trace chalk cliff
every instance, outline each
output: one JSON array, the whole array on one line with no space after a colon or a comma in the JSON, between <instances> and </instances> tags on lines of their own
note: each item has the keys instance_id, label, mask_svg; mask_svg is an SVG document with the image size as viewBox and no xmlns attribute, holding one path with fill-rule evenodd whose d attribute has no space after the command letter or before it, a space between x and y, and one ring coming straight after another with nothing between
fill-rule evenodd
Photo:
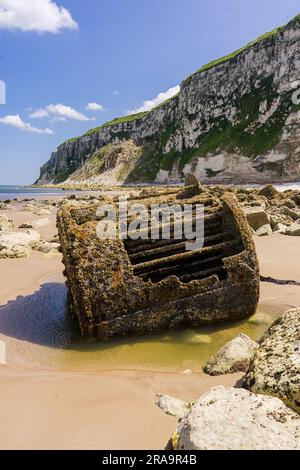
<instances>
[{"instance_id":1,"label":"chalk cliff","mask_svg":"<svg viewBox=\"0 0 300 470\"><path fill-rule=\"evenodd\" d=\"M188 174L193 173L204 182L248 182L291 181L300 179L300 108L294 98L298 98L296 81L300 79L300 15L286 25L264 35L236 52L208 64L183 81L178 95L149 112L117 119L92 130L80 137L72 139L62 144L42 168L38 184L71 181L107 183L138 182L180 182Z\"/></svg>"}]
</instances>

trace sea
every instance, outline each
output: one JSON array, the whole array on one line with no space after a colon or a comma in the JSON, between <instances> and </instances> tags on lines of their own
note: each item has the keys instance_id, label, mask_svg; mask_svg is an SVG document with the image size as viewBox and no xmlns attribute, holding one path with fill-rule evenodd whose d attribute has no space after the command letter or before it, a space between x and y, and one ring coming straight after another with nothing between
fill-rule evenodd
<instances>
[{"instance_id":1,"label":"sea","mask_svg":"<svg viewBox=\"0 0 300 470\"><path fill-rule=\"evenodd\" d=\"M10 200L17 198L33 198L36 196L45 196L66 195L67 191L64 191L60 189L36 188L14 185L0 185L0 201L11 199ZM284 191L289 189L296 190L300 190L300 182L291 183L283 184L278 185L274 184L274 187L280 191ZM261 187L264 185L239 185L237 186L250 187Z\"/></svg>"},{"instance_id":2,"label":"sea","mask_svg":"<svg viewBox=\"0 0 300 470\"><path fill-rule=\"evenodd\" d=\"M28 197L29 198L37 196L51 196L55 195L66 194L66 192L59 189L53 189L35 188L13 185L0 185L0 200L12 200L16 198L24 198Z\"/></svg>"}]
</instances>

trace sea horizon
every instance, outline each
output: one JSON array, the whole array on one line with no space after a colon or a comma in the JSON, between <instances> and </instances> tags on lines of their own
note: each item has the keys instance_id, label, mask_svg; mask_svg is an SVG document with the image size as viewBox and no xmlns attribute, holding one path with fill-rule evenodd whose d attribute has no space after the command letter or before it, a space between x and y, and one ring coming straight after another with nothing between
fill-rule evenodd
<instances>
[{"instance_id":1,"label":"sea horizon","mask_svg":"<svg viewBox=\"0 0 300 470\"><path fill-rule=\"evenodd\" d=\"M34 187L23 185L0 185L0 201L9 200L25 197L32 196L49 196L66 194L69 191L56 188L46 188ZM288 190L296 190L300 189L300 182L296 182L279 184L274 183L273 185L277 190L282 192ZM267 183L265 184L244 184L238 185L236 184L231 186L236 186L253 188L257 187L258 188L264 187ZM76 190L74 187L74 191Z\"/></svg>"},{"instance_id":2,"label":"sea horizon","mask_svg":"<svg viewBox=\"0 0 300 470\"><path fill-rule=\"evenodd\" d=\"M45 195L46 196L63 194L67 192L56 188L51 189L47 188L36 188L28 186L18 185L0 185L0 200L4 200L13 199L20 197L35 196Z\"/></svg>"}]
</instances>

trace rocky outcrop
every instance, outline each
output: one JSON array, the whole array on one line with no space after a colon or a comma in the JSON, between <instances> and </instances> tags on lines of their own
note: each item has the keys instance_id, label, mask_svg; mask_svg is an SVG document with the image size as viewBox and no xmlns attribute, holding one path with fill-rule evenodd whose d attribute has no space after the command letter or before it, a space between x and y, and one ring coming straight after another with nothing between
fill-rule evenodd
<instances>
[{"instance_id":1,"label":"rocky outcrop","mask_svg":"<svg viewBox=\"0 0 300 470\"><path fill-rule=\"evenodd\" d=\"M42 168L38 184L71 180L99 178L100 182L115 182L154 181L162 183L183 181L185 176L192 173L205 182L240 182L291 181L300 177L300 159L299 108L291 98L295 92L294 83L299 79L300 51L300 18L296 17L287 25L263 36L239 51L205 66L181 83L180 94L149 112L118 119L91 130L81 137L70 140L61 145ZM112 150L112 156L107 158Z\"/></svg>"},{"instance_id":2,"label":"rocky outcrop","mask_svg":"<svg viewBox=\"0 0 300 470\"><path fill-rule=\"evenodd\" d=\"M245 335L241 334L229 342L212 358L208 362L205 367L205 372L208 374L213 376L238 372L238 371L247 372L250 362L258 347L258 344Z\"/></svg>"},{"instance_id":3,"label":"rocky outcrop","mask_svg":"<svg viewBox=\"0 0 300 470\"><path fill-rule=\"evenodd\" d=\"M295 190L287 190L281 193L277 192L272 186L268 185L260 190L254 189L248 189L238 188L232 191L236 192L238 199L244 210L249 224L257 236L267 236L273 233L294 236L300 236L300 206L299 191Z\"/></svg>"},{"instance_id":4,"label":"rocky outcrop","mask_svg":"<svg viewBox=\"0 0 300 470\"><path fill-rule=\"evenodd\" d=\"M183 416L179 423L178 427L172 438L172 446L174 450L296 450L300 450L300 417L286 406L282 401L276 398L254 394L242 389L230 388L220 386L214 388L192 405L188 403L180 405ZM158 405L164 404L165 400L159 398ZM166 408L161 405L162 410Z\"/></svg>"},{"instance_id":5,"label":"rocky outcrop","mask_svg":"<svg viewBox=\"0 0 300 470\"><path fill-rule=\"evenodd\" d=\"M269 329L261 340L259 348L256 353L245 380L245 387L255 393L270 395L280 398L289 406L300 413L300 309L295 309L289 311L276 321Z\"/></svg>"}]
</instances>

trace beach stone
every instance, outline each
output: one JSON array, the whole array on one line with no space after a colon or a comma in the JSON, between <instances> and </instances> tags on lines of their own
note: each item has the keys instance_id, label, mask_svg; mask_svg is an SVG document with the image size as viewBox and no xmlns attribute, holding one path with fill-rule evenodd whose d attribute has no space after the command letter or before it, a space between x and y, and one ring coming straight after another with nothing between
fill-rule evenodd
<instances>
[{"instance_id":1,"label":"beach stone","mask_svg":"<svg viewBox=\"0 0 300 470\"><path fill-rule=\"evenodd\" d=\"M235 338L218 351L207 363L204 369L206 373L213 376L234 373L239 371L246 372L249 368L250 362L255 353L259 345L246 335L245 334L241 334Z\"/></svg>"},{"instance_id":2,"label":"beach stone","mask_svg":"<svg viewBox=\"0 0 300 470\"><path fill-rule=\"evenodd\" d=\"M183 341L191 345L204 344L208 344L212 343L212 339L211 336L203 334L199 334L193 331L189 330L187 330L183 335Z\"/></svg>"},{"instance_id":3,"label":"beach stone","mask_svg":"<svg viewBox=\"0 0 300 470\"><path fill-rule=\"evenodd\" d=\"M41 252L45 254L50 254L59 253L60 245L60 243L50 242L44 241L40 241L34 248L35 250Z\"/></svg>"},{"instance_id":4,"label":"beach stone","mask_svg":"<svg viewBox=\"0 0 300 470\"><path fill-rule=\"evenodd\" d=\"M277 398L261 395L256 395L246 390L219 386L214 388L198 400L191 408L188 414L180 421L177 429L172 438L172 446L174 450L296 450L300 450L300 417L285 405L282 401Z\"/></svg>"},{"instance_id":5,"label":"beach stone","mask_svg":"<svg viewBox=\"0 0 300 470\"><path fill-rule=\"evenodd\" d=\"M273 234L272 229L270 224L266 224L261 227L255 232L257 236L263 237L261 236L268 236Z\"/></svg>"},{"instance_id":6,"label":"beach stone","mask_svg":"<svg viewBox=\"0 0 300 470\"><path fill-rule=\"evenodd\" d=\"M5 232L0 235L0 258L18 258L29 257L31 253L31 248L39 242L41 237L39 233L30 229L25 232Z\"/></svg>"},{"instance_id":7,"label":"beach stone","mask_svg":"<svg viewBox=\"0 0 300 470\"><path fill-rule=\"evenodd\" d=\"M180 420L187 416L191 409L191 405L181 400L165 395L157 394L155 401L156 406L163 410L165 414L175 417Z\"/></svg>"},{"instance_id":8,"label":"beach stone","mask_svg":"<svg viewBox=\"0 0 300 470\"><path fill-rule=\"evenodd\" d=\"M12 245L6 244L2 244L0 240L0 259L7 258L26 258L30 257L32 251L30 246L25 244L16 244Z\"/></svg>"},{"instance_id":9,"label":"beach stone","mask_svg":"<svg viewBox=\"0 0 300 470\"><path fill-rule=\"evenodd\" d=\"M258 195L266 197L267 199L280 198L280 193L271 185L267 185L258 192Z\"/></svg>"},{"instance_id":10,"label":"beach stone","mask_svg":"<svg viewBox=\"0 0 300 470\"><path fill-rule=\"evenodd\" d=\"M34 212L35 215L42 216L49 215L51 214L50 210L43 208L36 210Z\"/></svg>"},{"instance_id":11,"label":"beach stone","mask_svg":"<svg viewBox=\"0 0 300 470\"><path fill-rule=\"evenodd\" d=\"M15 211L15 207L12 205L8 203L0 203L0 210L5 211Z\"/></svg>"},{"instance_id":12,"label":"beach stone","mask_svg":"<svg viewBox=\"0 0 300 470\"><path fill-rule=\"evenodd\" d=\"M269 225L270 223L270 217L261 206L254 206L256 207L251 207L246 209L246 215L249 225L256 231L261 227L265 225Z\"/></svg>"},{"instance_id":13,"label":"beach stone","mask_svg":"<svg viewBox=\"0 0 300 470\"><path fill-rule=\"evenodd\" d=\"M59 243L59 237L57 233L56 235L54 235L50 241L52 243Z\"/></svg>"},{"instance_id":14,"label":"beach stone","mask_svg":"<svg viewBox=\"0 0 300 470\"><path fill-rule=\"evenodd\" d=\"M298 220L288 227L286 231L286 235L293 236L300 236L300 219Z\"/></svg>"},{"instance_id":15,"label":"beach stone","mask_svg":"<svg viewBox=\"0 0 300 470\"><path fill-rule=\"evenodd\" d=\"M248 323L255 325L265 325L269 326L272 322L273 320L272 316L267 313L259 311L257 311L255 315L248 319Z\"/></svg>"},{"instance_id":16,"label":"beach stone","mask_svg":"<svg viewBox=\"0 0 300 470\"><path fill-rule=\"evenodd\" d=\"M36 210L37 209L37 205L36 203L28 202L23 205L23 210L25 211L32 212Z\"/></svg>"},{"instance_id":17,"label":"beach stone","mask_svg":"<svg viewBox=\"0 0 300 470\"><path fill-rule=\"evenodd\" d=\"M281 223L277 224L274 228L274 233L276 233L285 234L287 230L288 227L285 225Z\"/></svg>"},{"instance_id":18,"label":"beach stone","mask_svg":"<svg viewBox=\"0 0 300 470\"><path fill-rule=\"evenodd\" d=\"M28 230L25 232L5 232L0 235L0 258L28 258L31 254L31 248L33 247L40 241L41 237L39 233L32 230Z\"/></svg>"},{"instance_id":19,"label":"beach stone","mask_svg":"<svg viewBox=\"0 0 300 470\"><path fill-rule=\"evenodd\" d=\"M300 206L300 193L296 193L298 194L293 194L293 196L291 198L295 203L297 206Z\"/></svg>"},{"instance_id":20,"label":"beach stone","mask_svg":"<svg viewBox=\"0 0 300 470\"><path fill-rule=\"evenodd\" d=\"M24 223L20 225L19 228L20 229L33 229L33 225L30 223Z\"/></svg>"},{"instance_id":21,"label":"beach stone","mask_svg":"<svg viewBox=\"0 0 300 470\"><path fill-rule=\"evenodd\" d=\"M282 206L279 210L279 213L291 218L291 219L295 221L299 219L300 219L300 209L290 209L290 208L286 206Z\"/></svg>"},{"instance_id":22,"label":"beach stone","mask_svg":"<svg viewBox=\"0 0 300 470\"><path fill-rule=\"evenodd\" d=\"M13 221L8 218L5 214L0 214L0 232L5 232L13 230L14 226L14 225Z\"/></svg>"},{"instance_id":23,"label":"beach stone","mask_svg":"<svg viewBox=\"0 0 300 470\"><path fill-rule=\"evenodd\" d=\"M33 222L32 223L33 228L41 228L46 226L50 224L50 220L48 218L44 218Z\"/></svg>"},{"instance_id":24,"label":"beach stone","mask_svg":"<svg viewBox=\"0 0 300 470\"><path fill-rule=\"evenodd\" d=\"M273 324L267 331L261 340L259 348L256 353L244 381L244 387L255 393L270 395L279 398L300 414L300 308L294 309L288 311Z\"/></svg>"},{"instance_id":25,"label":"beach stone","mask_svg":"<svg viewBox=\"0 0 300 470\"><path fill-rule=\"evenodd\" d=\"M284 202L284 206L288 207L290 209L296 209L297 207L296 203L291 199L285 199Z\"/></svg>"}]
</instances>

